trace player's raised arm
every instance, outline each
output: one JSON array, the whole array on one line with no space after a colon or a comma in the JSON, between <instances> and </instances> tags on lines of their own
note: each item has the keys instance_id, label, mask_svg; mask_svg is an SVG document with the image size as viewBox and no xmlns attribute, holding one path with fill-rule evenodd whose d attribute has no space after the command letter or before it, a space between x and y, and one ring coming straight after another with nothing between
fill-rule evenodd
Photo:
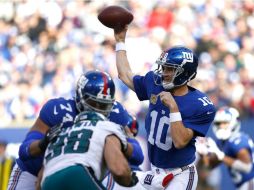
<instances>
[{"instance_id":1,"label":"player's raised arm","mask_svg":"<svg viewBox=\"0 0 254 190\"><path fill-rule=\"evenodd\" d=\"M127 58L126 52L125 41L126 33L128 28L127 24L125 28L115 29L114 30L114 34L116 42L116 64L119 78L131 89L134 90L133 79L134 74L133 73L130 67L129 62Z\"/></svg>"}]
</instances>

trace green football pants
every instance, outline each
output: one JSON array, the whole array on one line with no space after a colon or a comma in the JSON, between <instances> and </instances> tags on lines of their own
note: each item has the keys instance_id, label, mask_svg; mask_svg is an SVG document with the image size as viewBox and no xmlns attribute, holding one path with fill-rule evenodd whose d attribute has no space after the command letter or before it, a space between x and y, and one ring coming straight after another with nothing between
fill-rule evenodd
<instances>
[{"instance_id":1,"label":"green football pants","mask_svg":"<svg viewBox=\"0 0 254 190\"><path fill-rule=\"evenodd\" d=\"M71 166L57 172L45 178L45 179L42 185L42 190L102 190L106 190L106 188L102 186L102 185L88 169L88 168L84 167L81 165L74 165L76 166Z\"/></svg>"}]
</instances>

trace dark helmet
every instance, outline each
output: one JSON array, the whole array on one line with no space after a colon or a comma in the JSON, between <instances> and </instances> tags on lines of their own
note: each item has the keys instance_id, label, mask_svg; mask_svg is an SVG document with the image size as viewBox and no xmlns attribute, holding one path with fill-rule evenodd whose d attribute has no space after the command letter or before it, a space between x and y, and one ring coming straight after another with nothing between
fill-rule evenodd
<instances>
[{"instance_id":1,"label":"dark helmet","mask_svg":"<svg viewBox=\"0 0 254 190\"><path fill-rule=\"evenodd\" d=\"M159 64L158 69L155 70L155 84L159 85L163 85L164 89L169 90L176 87L184 85L191 80L195 78L197 71L198 64L198 60L197 56L193 53L193 51L183 46L175 46L163 52L160 57L156 60L156 64ZM165 81L164 79L166 75L165 75L164 71L165 67L172 68L173 70L172 74L171 75L172 80L170 81Z\"/></svg>"},{"instance_id":2,"label":"dark helmet","mask_svg":"<svg viewBox=\"0 0 254 190\"><path fill-rule=\"evenodd\" d=\"M95 111L101 113L106 116L109 114L113 106L114 100L115 91L115 87L114 83L112 79L107 73L98 71L90 71L85 74L81 75L81 76L78 81L76 89L76 97L75 97L77 109L80 111L78 112L87 111Z\"/></svg>"}]
</instances>

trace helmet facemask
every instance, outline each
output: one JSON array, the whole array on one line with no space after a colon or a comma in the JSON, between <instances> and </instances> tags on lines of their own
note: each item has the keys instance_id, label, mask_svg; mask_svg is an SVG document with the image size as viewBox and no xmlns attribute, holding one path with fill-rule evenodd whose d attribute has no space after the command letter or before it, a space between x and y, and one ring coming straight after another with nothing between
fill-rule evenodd
<instances>
[{"instance_id":1,"label":"helmet facemask","mask_svg":"<svg viewBox=\"0 0 254 190\"><path fill-rule=\"evenodd\" d=\"M109 100L99 99L99 98L92 95L93 94L86 93L85 96L82 96L80 102L76 105L78 105L79 111L85 111L83 110L91 111L95 111L100 113L107 117L111 111L113 107L114 100Z\"/></svg>"},{"instance_id":2,"label":"helmet facemask","mask_svg":"<svg viewBox=\"0 0 254 190\"><path fill-rule=\"evenodd\" d=\"M179 85L175 85L174 82L175 78L180 75L180 74L184 72L184 70L182 67L171 64L162 64L161 62L157 61L155 62L158 64L159 64L157 69L154 72L156 77L161 78L159 79L161 80L155 79L155 84L158 85L162 85L165 90L170 90L178 86L180 86L184 84Z\"/></svg>"},{"instance_id":3,"label":"helmet facemask","mask_svg":"<svg viewBox=\"0 0 254 190\"><path fill-rule=\"evenodd\" d=\"M170 90L177 87L180 87L186 84L191 80L195 78L198 65L198 60L197 56L193 53L193 51L183 46L175 46L165 51L163 51L159 58L156 60L156 64L159 65L157 70L154 71L154 81L156 85L161 85L163 86L165 90ZM170 69L174 68L174 74L171 74L171 79L170 80L166 79L167 77L167 73L165 68L169 68Z\"/></svg>"},{"instance_id":4,"label":"helmet facemask","mask_svg":"<svg viewBox=\"0 0 254 190\"><path fill-rule=\"evenodd\" d=\"M213 130L214 132L216 137L221 140L226 140L238 133L240 129L240 122L238 119L239 114L238 116L237 116L232 113L232 109L234 109L235 108L231 108L227 110L220 110L216 113L214 121Z\"/></svg>"},{"instance_id":5,"label":"helmet facemask","mask_svg":"<svg viewBox=\"0 0 254 190\"><path fill-rule=\"evenodd\" d=\"M214 129L216 132L215 131L216 135L216 136L218 139L225 140L229 139L230 135L231 137L232 132L229 125L231 124L227 122L217 122L215 123L214 124L214 128L216 129Z\"/></svg>"}]
</instances>

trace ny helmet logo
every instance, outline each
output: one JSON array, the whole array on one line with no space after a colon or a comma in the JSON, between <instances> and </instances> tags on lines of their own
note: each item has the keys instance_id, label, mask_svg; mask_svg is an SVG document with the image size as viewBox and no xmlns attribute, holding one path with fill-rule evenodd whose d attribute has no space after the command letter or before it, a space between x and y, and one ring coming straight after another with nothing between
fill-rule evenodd
<instances>
[{"instance_id":1,"label":"ny helmet logo","mask_svg":"<svg viewBox=\"0 0 254 190\"><path fill-rule=\"evenodd\" d=\"M78 82L78 86L82 88L84 88L88 81L88 79L86 77L82 75L79 80Z\"/></svg>"},{"instance_id":2,"label":"ny helmet logo","mask_svg":"<svg viewBox=\"0 0 254 190\"><path fill-rule=\"evenodd\" d=\"M152 181L154 177L154 175L148 174L147 174L144 180L144 184L151 185Z\"/></svg>"},{"instance_id":3,"label":"ny helmet logo","mask_svg":"<svg viewBox=\"0 0 254 190\"><path fill-rule=\"evenodd\" d=\"M183 58L184 58L186 62L193 62L193 53L187 52L182 52L183 56Z\"/></svg>"}]
</instances>

